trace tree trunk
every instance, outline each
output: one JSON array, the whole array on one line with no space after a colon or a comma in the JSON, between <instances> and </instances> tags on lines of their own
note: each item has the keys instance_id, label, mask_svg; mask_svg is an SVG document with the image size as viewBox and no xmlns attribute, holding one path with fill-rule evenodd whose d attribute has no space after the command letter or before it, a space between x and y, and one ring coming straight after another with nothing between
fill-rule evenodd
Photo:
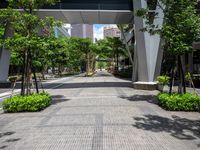
<instances>
[{"instance_id":1,"label":"tree trunk","mask_svg":"<svg viewBox=\"0 0 200 150\"><path fill-rule=\"evenodd\" d=\"M181 57L182 56L179 56L180 58L179 57L180 61L180 68L182 80L183 93L185 94L186 93L186 89L185 76L185 72L183 68L183 63Z\"/></svg>"},{"instance_id":2,"label":"tree trunk","mask_svg":"<svg viewBox=\"0 0 200 150\"><path fill-rule=\"evenodd\" d=\"M87 53L87 62L86 75L89 75L90 64L89 61L89 53Z\"/></svg>"},{"instance_id":3,"label":"tree trunk","mask_svg":"<svg viewBox=\"0 0 200 150\"><path fill-rule=\"evenodd\" d=\"M42 72L42 79L45 80L45 69L46 71L45 67L43 68L41 74ZM47 73L48 75L48 70Z\"/></svg>"},{"instance_id":4,"label":"tree trunk","mask_svg":"<svg viewBox=\"0 0 200 150\"><path fill-rule=\"evenodd\" d=\"M177 56L178 65L177 63L178 70L177 68L178 72L178 82L179 80L178 85L179 83L178 88L178 93L182 94L183 93L182 88L182 80L180 68L181 68L180 65L180 58L181 57Z\"/></svg>"},{"instance_id":5,"label":"tree trunk","mask_svg":"<svg viewBox=\"0 0 200 150\"><path fill-rule=\"evenodd\" d=\"M174 73L175 71L174 70L175 66L172 66L171 72L170 81L169 94L171 95L172 94L172 90L174 78Z\"/></svg>"},{"instance_id":6,"label":"tree trunk","mask_svg":"<svg viewBox=\"0 0 200 150\"><path fill-rule=\"evenodd\" d=\"M117 67L116 65L117 68L117 72L119 68L119 56L118 52L116 57L117 63Z\"/></svg>"},{"instance_id":7,"label":"tree trunk","mask_svg":"<svg viewBox=\"0 0 200 150\"><path fill-rule=\"evenodd\" d=\"M36 92L39 93L38 85L37 80L36 71L35 73L35 68L33 67L34 81L35 79Z\"/></svg>"},{"instance_id":8,"label":"tree trunk","mask_svg":"<svg viewBox=\"0 0 200 150\"><path fill-rule=\"evenodd\" d=\"M25 74L26 70L25 72L26 68L25 70L26 66L26 62L25 64L26 60L26 52L24 52L23 59L23 70L22 75L21 88L21 95L24 96L25 94Z\"/></svg>"},{"instance_id":9,"label":"tree trunk","mask_svg":"<svg viewBox=\"0 0 200 150\"><path fill-rule=\"evenodd\" d=\"M39 93L38 85L36 73L35 68L34 66L30 67L32 68L35 82L36 92ZM32 59L33 61L32 55L30 52L30 62L32 65Z\"/></svg>"},{"instance_id":10,"label":"tree trunk","mask_svg":"<svg viewBox=\"0 0 200 150\"><path fill-rule=\"evenodd\" d=\"M26 94L27 96L31 94L31 88L32 84L31 86L32 77L31 64L30 54L30 50L28 50L27 57L27 86L26 84L27 88Z\"/></svg>"},{"instance_id":11,"label":"tree trunk","mask_svg":"<svg viewBox=\"0 0 200 150\"><path fill-rule=\"evenodd\" d=\"M58 64L58 76L61 76L61 66L62 65Z\"/></svg>"},{"instance_id":12,"label":"tree trunk","mask_svg":"<svg viewBox=\"0 0 200 150\"><path fill-rule=\"evenodd\" d=\"M93 72L97 71L96 70L96 60L94 56L93 61Z\"/></svg>"},{"instance_id":13,"label":"tree trunk","mask_svg":"<svg viewBox=\"0 0 200 150\"><path fill-rule=\"evenodd\" d=\"M178 93L183 94L181 93L186 93L185 78L185 74L183 70L182 62L181 57L182 56L178 55L178 68L179 82Z\"/></svg>"},{"instance_id":14,"label":"tree trunk","mask_svg":"<svg viewBox=\"0 0 200 150\"><path fill-rule=\"evenodd\" d=\"M55 75L55 66L53 62L52 65L52 74Z\"/></svg>"}]
</instances>

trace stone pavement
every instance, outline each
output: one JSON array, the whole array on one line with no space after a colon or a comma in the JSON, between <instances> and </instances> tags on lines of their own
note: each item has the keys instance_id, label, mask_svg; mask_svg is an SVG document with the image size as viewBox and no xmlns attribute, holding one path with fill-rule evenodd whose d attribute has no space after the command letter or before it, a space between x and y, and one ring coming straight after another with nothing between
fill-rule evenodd
<instances>
[{"instance_id":1,"label":"stone pavement","mask_svg":"<svg viewBox=\"0 0 200 150\"><path fill-rule=\"evenodd\" d=\"M200 114L193 112L169 112L162 109L156 105L153 99L153 95L157 94L157 91L150 91L134 90L131 86L130 81L120 79L116 78L105 72L98 72L96 76L87 78L85 77L78 77L74 78L69 81L62 81L53 84L57 85L55 89L48 88L47 90L52 94L54 100L52 105L43 111L35 113L0 114L0 149L21 150L196 150L200 149Z\"/></svg>"},{"instance_id":2,"label":"stone pavement","mask_svg":"<svg viewBox=\"0 0 200 150\"><path fill-rule=\"evenodd\" d=\"M80 75L68 76L69 77L57 78L53 78L49 79L49 78L45 80L42 81L42 85L39 81L38 86L41 89L43 85L43 87L49 89L53 89L59 85L60 85L60 84L63 80L66 81L70 80L78 76L82 75L81 73ZM14 91L11 91L14 89L10 88L0 88L0 102L7 98L9 98L13 92L13 96L14 95L16 95L20 93L21 86L20 82L17 82L16 87L15 86ZM32 90L35 90L35 88L34 86Z\"/></svg>"}]
</instances>

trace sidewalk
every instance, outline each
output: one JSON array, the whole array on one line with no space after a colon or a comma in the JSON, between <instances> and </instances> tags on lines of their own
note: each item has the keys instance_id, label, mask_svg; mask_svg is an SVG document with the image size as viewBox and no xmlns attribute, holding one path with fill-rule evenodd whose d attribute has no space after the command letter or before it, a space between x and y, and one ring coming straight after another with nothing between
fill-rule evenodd
<instances>
[{"instance_id":1,"label":"sidewalk","mask_svg":"<svg viewBox=\"0 0 200 150\"><path fill-rule=\"evenodd\" d=\"M52 83L56 83L59 84L51 87L53 89L60 85L61 83L62 85L62 81L65 81L70 80L74 78L83 75L81 74L77 75L67 77L59 78L49 80L45 80L43 81L42 82L44 89L50 86L51 86ZM0 88L0 102L6 98L10 97L12 93L12 88ZM13 95L19 94L21 90L19 87L19 85L15 90L14 88ZM38 88L41 89L41 87Z\"/></svg>"},{"instance_id":2,"label":"sidewalk","mask_svg":"<svg viewBox=\"0 0 200 150\"><path fill-rule=\"evenodd\" d=\"M28 113L0 114L0 149L9 150L200 150L200 114L196 112L180 112L166 111L158 106L153 98L159 91L146 91L133 89L130 81L119 79L112 76L104 72L100 72L94 77L79 77L65 81L60 81L59 87L57 83L52 83L56 88L52 89L48 89L53 98L53 104L43 111L34 113Z\"/></svg>"}]
</instances>

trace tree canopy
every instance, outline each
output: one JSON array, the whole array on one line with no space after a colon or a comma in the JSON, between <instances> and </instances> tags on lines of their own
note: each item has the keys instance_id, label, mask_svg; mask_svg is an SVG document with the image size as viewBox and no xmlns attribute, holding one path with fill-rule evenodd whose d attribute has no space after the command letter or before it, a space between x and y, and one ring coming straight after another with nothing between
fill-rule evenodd
<instances>
[{"instance_id":1,"label":"tree canopy","mask_svg":"<svg viewBox=\"0 0 200 150\"><path fill-rule=\"evenodd\" d=\"M197 1L192 0L157 0L159 1L153 0L155 1L148 1L148 7L137 11L137 15L142 17L145 19L146 27L141 31L147 31L151 34L159 34L163 40L163 47L166 52L176 61L171 66L171 77L170 94L172 90L172 82L174 78L174 71L177 66L178 73L180 82L179 87L179 93L186 92L185 83L185 73L183 68L183 64L181 56L185 54L190 53L193 51L192 43L200 36L200 17L196 10L195 5L197 5ZM164 18L159 18L165 20L162 26L155 25L154 19L159 16L159 13L154 10L159 7L164 13ZM176 64L177 61L177 65Z\"/></svg>"}]
</instances>

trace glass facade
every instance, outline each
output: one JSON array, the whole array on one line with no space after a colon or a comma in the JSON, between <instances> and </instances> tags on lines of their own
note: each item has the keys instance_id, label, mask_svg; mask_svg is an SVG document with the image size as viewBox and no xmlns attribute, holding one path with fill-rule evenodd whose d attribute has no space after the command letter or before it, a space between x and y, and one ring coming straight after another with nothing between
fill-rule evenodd
<instances>
[{"instance_id":1,"label":"glass facade","mask_svg":"<svg viewBox=\"0 0 200 150\"><path fill-rule=\"evenodd\" d=\"M67 9L88 10L133 10L133 4L132 0L61 0L60 2L55 4L56 5L50 6L45 6L44 9ZM1 0L2 2L0 4L0 8L4 8L8 5L7 4L6 0Z\"/></svg>"}]
</instances>

